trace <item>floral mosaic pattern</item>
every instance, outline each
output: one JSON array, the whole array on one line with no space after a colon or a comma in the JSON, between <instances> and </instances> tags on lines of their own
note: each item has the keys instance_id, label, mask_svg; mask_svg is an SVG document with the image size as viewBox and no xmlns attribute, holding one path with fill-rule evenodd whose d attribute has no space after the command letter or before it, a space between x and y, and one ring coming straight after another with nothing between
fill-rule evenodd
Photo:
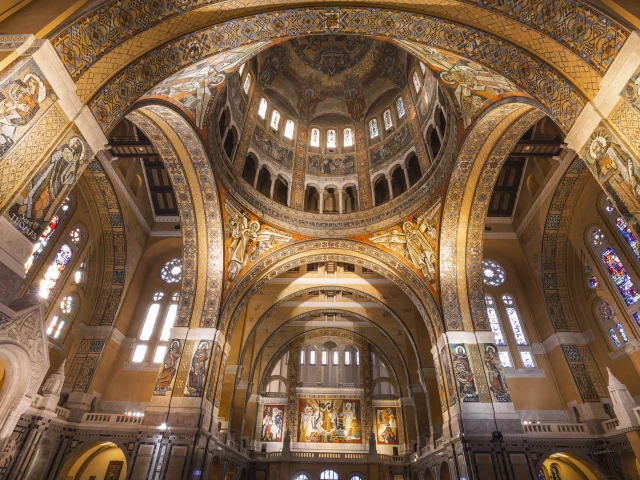
<instances>
[{"instance_id":1,"label":"floral mosaic pattern","mask_svg":"<svg viewBox=\"0 0 640 480\"><path fill-rule=\"evenodd\" d=\"M369 8L346 8L334 7L283 11L257 15L227 22L190 34L166 44L142 56L122 70L107 83L90 102L90 107L104 131L109 131L143 92L148 90L160 81L207 56L267 39L273 40L302 34L372 34L393 39L409 41L444 49L478 63L490 65L498 73L517 84L540 102L566 131L571 128L586 101L575 87L549 65L510 43L479 30L424 15ZM70 65L78 62L72 39L68 34L64 40L59 40L56 45L61 56L72 73L78 69L82 70L82 65Z\"/></svg>"}]
</instances>

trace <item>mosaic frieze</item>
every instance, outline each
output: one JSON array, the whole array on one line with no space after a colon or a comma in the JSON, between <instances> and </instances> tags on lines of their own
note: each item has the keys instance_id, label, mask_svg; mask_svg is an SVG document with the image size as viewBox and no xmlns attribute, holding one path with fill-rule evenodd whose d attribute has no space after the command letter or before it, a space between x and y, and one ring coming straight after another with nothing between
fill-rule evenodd
<instances>
[{"instance_id":1,"label":"mosaic frieze","mask_svg":"<svg viewBox=\"0 0 640 480\"><path fill-rule=\"evenodd\" d=\"M585 104L585 100L575 87L549 65L510 43L492 35L466 26L419 14L381 10L373 8L309 8L304 11L290 10L257 15L226 22L183 36L141 56L110 79L90 102L90 108L104 131L109 131L139 97L139 92L146 91L162 80L194 63L193 51L201 52L197 59L220 53L229 49L253 44L265 38L274 39L287 38L300 32L308 34L371 34L393 39L414 42L445 50L466 57L471 61L489 65L511 82L517 84L542 104L565 131L570 129ZM57 39L58 52L73 76L83 62L78 58L72 37L65 34ZM461 100L467 93L466 87L456 88ZM464 71L462 77L470 72Z\"/></svg>"},{"instance_id":2,"label":"mosaic frieze","mask_svg":"<svg viewBox=\"0 0 640 480\"><path fill-rule=\"evenodd\" d=\"M293 164L293 150L289 147L283 144L276 138L259 125L255 125L253 138L251 144L260 151L263 152L278 163L286 168L292 168Z\"/></svg>"},{"instance_id":3,"label":"mosaic frieze","mask_svg":"<svg viewBox=\"0 0 640 480\"><path fill-rule=\"evenodd\" d=\"M591 67L603 75L630 34L629 30L594 8L582 2L571 0L562 4L551 2L539 3L532 0L523 0L513 3L496 2L481 0L465 0L465 3L508 17L551 38L580 57ZM132 37L176 15L188 13L192 10L217 3L217 0L188 0L180 3L180 9L176 8L174 3L168 1L134 4L120 0L110 2L85 14L54 37L52 43L73 79L77 80L83 73L108 52ZM359 15L354 15L364 29L368 25L367 18L381 13L376 9L369 9L370 13L363 9ZM279 20L283 23L274 28L285 29L289 26L282 15L272 14L273 20ZM400 31L402 25L398 23L388 23ZM344 22L350 20L348 15L338 17ZM246 32L237 24L238 35ZM326 28L340 23L322 25ZM78 32L86 32L83 36ZM220 28L225 31L230 29Z\"/></svg>"},{"instance_id":4,"label":"mosaic frieze","mask_svg":"<svg viewBox=\"0 0 640 480\"><path fill-rule=\"evenodd\" d=\"M371 149L369 153L370 157L371 167L375 169L385 164L386 162L410 147L412 142L412 137L409 126L406 122L401 128L392 135L384 140L381 145L379 145Z\"/></svg>"},{"instance_id":5,"label":"mosaic frieze","mask_svg":"<svg viewBox=\"0 0 640 480\"><path fill-rule=\"evenodd\" d=\"M232 282L236 279L238 275L248 264L253 263L266 253L277 245L293 241L293 235L278 231L263 225L257 219L241 209L228 197L224 204L226 220L225 224L226 238L226 248L228 261L227 272L227 279Z\"/></svg>"},{"instance_id":6,"label":"mosaic frieze","mask_svg":"<svg viewBox=\"0 0 640 480\"><path fill-rule=\"evenodd\" d=\"M421 272L430 284L435 285L436 279L438 227L442 203L442 199L438 197L432 204L416 215L410 220L403 222L401 226L386 230L368 238L372 243L382 246L407 260L415 269Z\"/></svg>"},{"instance_id":7,"label":"mosaic frieze","mask_svg":"<svg viewBox=\"0 0 640 480\"><path fill-rule=\"evenodd\" d=\"M363 443L362 434L362 424L360 399L350 398L346 399L336 398L300 398L298 409L299 424L297 441L303 443L314 443L359 444Z\"/></svg>"},{"instance_id":8,"label":"mosaic frieze","mask_svg":"<svg viewBox=\"0 0 640 480\"><path fill-rule=\"evenodd\" d=\"M31 241L35 241L48 223L50 219L93 157L93 153L82 136L74 127L62 140L59 145L48 158L44 164L17 195L14 199L5 216L23 235Z\"/></svg>"},{"instance_id":9,"label":"mosaic frieze","mask_svg":"<svg viewBox=\"0 0 640 480\"><path fill-rule=\"evenodd\" d=\"M18 141L57 99L55 94L40 69L32 59L27 61L18 61L14 67L7 72L0 84L0 160L4 158Z\"/></svg>"},{"instance_id":10,"label":"mosaic frieze","mask_svg":"<svg viewBox=\"0 0 640 480\"><path fill-rule=\"evenodd\" d=\"M230 74L235 71L237 67L265 46L267 42L258 42L258 43L223 52L193 64L180 72L166 79L142 96L142 100L149 98L161 98L166 97L179 105L187 112L197 128L202 128L209 116L210 99L215 98L216 91ZM195 42L192 47L197 50L192 53L197 59L199 43Z\"/></svg>"},{"instance_id":11,"label":"mosaic frieze","mask_svg":"<svg viewBox=\"0 0 640 480\"><path fill-rule=\"evenodd\" d=\"M171 393L182 354L182 340L178 339L173 339L169 342L169 346L165 355L156 383L154 390L154 395L159 396L164 396Z\"/></svg>"},{"instance_id":12,"label":"mosaic frieze","mask_svg":"<svg viewBox=\"0 0 640 480\"><path fill-rule=\"evenodd\" d=\"M336 175L340 176L354 174L355 172L355 155L353 154L336 155L326 154L315 154L307 156L307 173L314 175L329 176Z\"/></svg>"}]
</instances>

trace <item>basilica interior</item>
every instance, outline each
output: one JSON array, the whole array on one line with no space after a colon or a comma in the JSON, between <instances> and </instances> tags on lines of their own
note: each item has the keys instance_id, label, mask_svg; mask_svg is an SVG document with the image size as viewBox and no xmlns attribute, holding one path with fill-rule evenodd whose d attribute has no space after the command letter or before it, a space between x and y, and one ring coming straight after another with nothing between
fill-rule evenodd
<instances>
[{"instance_id":1,"label":"basilica interior","mask_svg":"<svg viewBox=\"0 0 640 480\"><path fill-rule=\"evenodd\" d=\"M640 6L636 0L371 0L366 2L301 0L4 0L0 14L0 480L454 480L640 480Z\"/></svg>"}]
</instances>

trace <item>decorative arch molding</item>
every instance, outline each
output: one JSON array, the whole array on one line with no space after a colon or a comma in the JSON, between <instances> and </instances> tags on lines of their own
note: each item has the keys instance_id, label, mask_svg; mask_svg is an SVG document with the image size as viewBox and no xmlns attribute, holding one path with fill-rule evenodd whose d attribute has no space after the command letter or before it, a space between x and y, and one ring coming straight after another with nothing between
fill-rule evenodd
<instances>
[{"instance_id":1,"label":"decorative arch molding","mask_svg":"<svg viewBox=\"0 0 640 480\"><path fill-rule=\"evenodd\" d=\"M348 292L356 294L369 300L378 303L403 329L412 346L418 362L418 368L422 368L422 361L418 347L412 334L400 316L391 308L377 297L354 288L338 286L322 286L318 287L311 287L306 289L298 290L281 298L275 303L267 309L255 323L245 342L245 344L239 358L239 364L242 364L247 350L247 346L253 336L254 336L263 320L272 316L277 308L278 308L284 303L298 296L306 294L311 291L326 290L337 292ZM344 314L366 320L376 324L370 319L354 312L342 309L322 309L323 312L327 312ZM306 316L306 312L295 317L295 319L300 319ZM292 317L289 321L293 321Z\"/></svg>"},{"instance_id":2,"label":"decorative arch molding","mask_svg":"<svg viewBox=\"0 0 640 480\"><path fill-rule=\"evenodd\" d=\"M270 280L291 269L307 263L334 261L359 264L390 280L408 296L425 322L432 342L443 332L443 326L438 306L426 284L417 274L400 259L376 247L352 240L321 239L304 241L287 246L264 258L249 269L236 283L227 298L220 317L219 328L228 340L231 336L236 322L241 312L258 290Z\"/></svg>"},{"instance_id":3,"label":"decorative arch molding","mask_svg":"<svg viewBox=\"0 0 640 480\"><path fill-rule=\"evenodd\" d=\"M222 291L223 265L223 233L220 201L211 166L201 141L187 121L171 108L157 105L147 105L129 114L129 119L142 129L158 150L170 176L177 200L183 235L183 274L181 300L175 326L212 327L217 323ZM206 276L197 276L197 271L206 271Z\"/></svg>"},{"instance_id":4,"label":"decorative arch molding","mask_svg":"<svg viewBox=\"0 0 640 480\"><path fill-rule=\"evenodd\" d=\"M286 0L278 5L294 8L242 17L220 5L205 5L197 9L187 3L181 6L181 16L170 10L134 14L134 25L116 20L115 4L91 11L54 37L52 42L79 89L80 96L85 102L98 91L91 104L104 126L116 121L120 114L110 108L119 104L116 109L123 112L131 105L135 92L147 91L159 75L167 76L202 58L234 47L303 34L349 33L366 34L432 44L498 68L509 77L523 76L515 82L537 89L537 95L551 111L550 100L557 100L562 94L569 102L563 110L577 114L585 103L583 94L564 78L577 78L588 99L594 97L599 81L631 33L628 29L580 2L571 1L571 19L545 11L542 20L507 7L473 3L469 0L456 2L461 7L447 9L448 20L429 15L443 15L437 5L416 7L424 14L389 9L390 2L381 0L369 8L347 7L313 7L297 8L297 0ZM104 38L100 43L73 34L99 22L102 27L95 31ZM585 29L578 40L572 24L579 21L577 17L605 27L596 31ZM143 31L156 42L141 42L134 37ZM137 75L126 66L132 57L138 73L146 70L146 75ZM243 11L252 5L265 7L256 0L248 0ZM107 24L98 21L99 16L112 18ZM150 51L146 50L149 44L163 46ZM484 25L486 32L467 25ZM585 41L592 47L586 55ZM557 70L548 65L557 62ZM128 79L137 79L135 87ZM535 51L542 59L529 53ZM119 72L108 80L114 70ZM108 81L105 89L97 90ZM163 67L148 68L153 64Z\"/></svg>"},{"instance_id":5,"label":"decorative arch molding","mask_svg":"<svg viewBox=\"0 0 640 480\"><path fill-rule=\"evenodd\" d=\"M486 204L490 199L482 199L482 195L489 195L496 179L492 174L495 166L489 165L488 175L482 178L482 173L492 153L510 127L524 115L531 114L530 122L537 117L535 107L520 102L498 104L486 113L467 134L453 170L445 198L440 236L440 281L444 319L447 330L465 330L470 331L474 329L468 295L466 264L467 246L469 231L469 221L473 222L474 228L471 233L477 236L477 229L486 216ZM481 243L482 233L480 230L480 245L474 237L474 247L480 249L473 254L481 260ZM511 144L512 134L505 139L505 147Z\"/></svg>"}]
</instances>

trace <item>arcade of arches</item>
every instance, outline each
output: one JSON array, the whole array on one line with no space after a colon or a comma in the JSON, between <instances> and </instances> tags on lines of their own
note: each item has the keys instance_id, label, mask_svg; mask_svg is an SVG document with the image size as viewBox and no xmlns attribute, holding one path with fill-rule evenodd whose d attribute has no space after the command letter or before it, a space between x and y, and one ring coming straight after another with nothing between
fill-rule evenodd
<instances>
[{"instance_id":1,"label":"arcade of arches","mask_svg":"<svg viewBox=\"0 0 640 480\"><path fill-rule=\"evenodd\" d=\"M472 0L368 1L164 0L6 0L0 18L0 479L426 480L431 479L640 479L640 10L633 0L524 0L501 2Z\"/></svg>"}]
</instances>

